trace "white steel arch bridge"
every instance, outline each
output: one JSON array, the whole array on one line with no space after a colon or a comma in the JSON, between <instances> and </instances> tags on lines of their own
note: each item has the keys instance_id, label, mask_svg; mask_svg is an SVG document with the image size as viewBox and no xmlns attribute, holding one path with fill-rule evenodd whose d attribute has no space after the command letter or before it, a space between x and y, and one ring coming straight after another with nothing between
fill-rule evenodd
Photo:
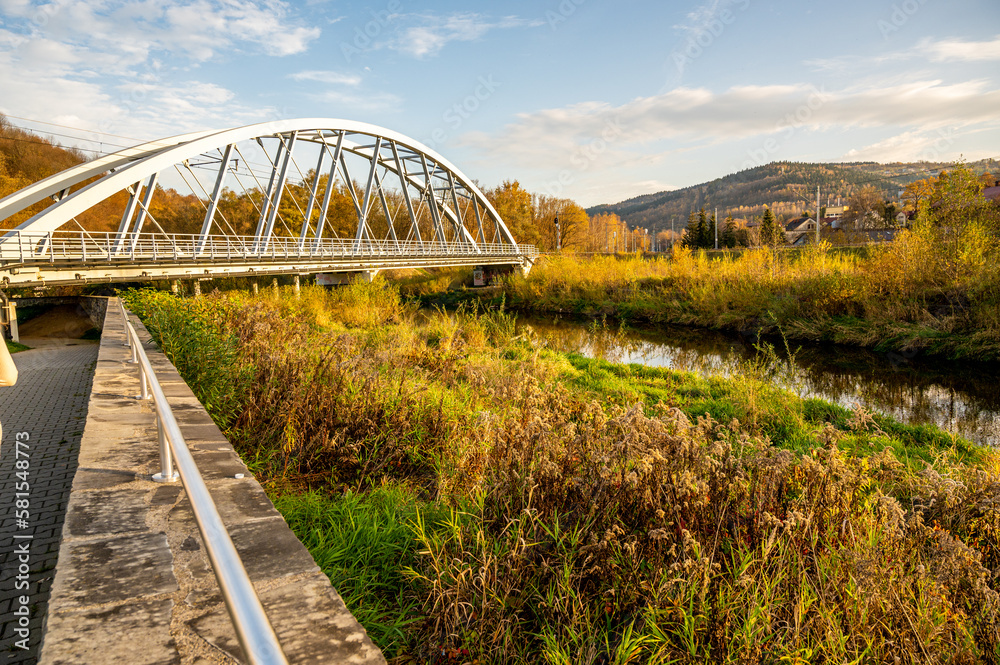
<instances>
[{"instance_id":1,"label":"white steel arch bridge","mask_svg":"<svg viewBox=\"0 0 1000 665\"><path fill-rule=\"evenodd\" d=\"M519 245L495 209L472 180L432 149L399 133L365 123L334 119L299 119L263 123L219 131L194 132L135 146L73 167L35 183L0 200L0 272L0 287L260 275L371 271L384 269L465 265L514 265L528 271L537 253L533 246ZM197 218L171 226L159 218L156 197L179 196L161 184L183 182L188 192L181 199L198 210Z\"/></svg>"}]
</instances>

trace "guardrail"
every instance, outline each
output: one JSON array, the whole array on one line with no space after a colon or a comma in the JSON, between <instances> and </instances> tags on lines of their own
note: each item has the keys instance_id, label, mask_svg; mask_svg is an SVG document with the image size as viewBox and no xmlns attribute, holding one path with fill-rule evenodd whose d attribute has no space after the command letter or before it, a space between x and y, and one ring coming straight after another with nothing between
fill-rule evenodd
<instances>
[{"instance_id":1,"label":"guardrail","mask_svg":"<svg viewBox=\"0 0 1000 665\"><path fill-rule=\"evenodd\" d=\"M6 267L63 262L121 262L125 263L194 261L215 262L251 259L258 260L317 259L364 257L409 257L455 255L530 257L537 254L536 246L460 241L449 242L406 240L363 240L328 238L318 240L287 237L274 237L265 240L250 236L163 234L145 234L121 237L117 233L11 231L0 238L0 262Z\"/></svg>"},{"instance_id":2,"label":"guardrail","mask_svg":"<svg viewBox=\"0 0 1000 665\"><path fill-rule=\"evenodd\" d=\"M118 303L125 324L126 341L132 352L132 362L139 366L142 399L154 399L161 460L161 472L152 477L159 482L173 482L179 477L185 490L239 641L248 660L255 665L288 665L277 637L191 454L185 442L177 422L156 377L138 334L130 321L123 303L119 299Z\"/></svg>"}]
</instances>

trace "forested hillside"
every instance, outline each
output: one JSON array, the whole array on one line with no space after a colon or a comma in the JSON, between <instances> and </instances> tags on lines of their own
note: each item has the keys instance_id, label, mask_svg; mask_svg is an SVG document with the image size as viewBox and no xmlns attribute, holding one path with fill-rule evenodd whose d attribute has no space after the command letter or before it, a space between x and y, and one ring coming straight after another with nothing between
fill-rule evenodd
<instances>
[{"instance_id":1,"label":"forested hillside","mask_svg":"<svg viewBox=\"0 0 1000 665\"><path fill-rule=\"evenodd\" d=\"M589 214L616 213L627 225L645 227L659 231L670 228L672 216L678 230L685 225L690 212L704 207L710 210L718 206L720 218L730 214L736 217L760 216L767 205L777 215L792 216L815 210L816 186L821 186L821 206L844 204L865 185L873 185L888 199L896 199L900 189L906 185L949 168L951 163L911 163L879 164L872 162L836 164L818 164L787 162L776 162L745 170L702 184L675 190L640 196L614 204L597 206L587 210ZM994 159L967 164L974 173L997 172L999 166Z\"/></svg>"}]
</instances>

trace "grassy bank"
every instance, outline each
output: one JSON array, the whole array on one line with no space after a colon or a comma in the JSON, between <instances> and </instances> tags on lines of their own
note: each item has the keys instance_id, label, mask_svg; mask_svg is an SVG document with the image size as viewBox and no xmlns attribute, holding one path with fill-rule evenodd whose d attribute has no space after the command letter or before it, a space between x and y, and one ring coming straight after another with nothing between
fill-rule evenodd
<instances>
[{"instance_id":1,"label":"grassy bank","mask_svg":"<svg viewBox=\"0 0 1000 665\"><path fill-rule=\"evenodd\" d=\"M679 248L674 260L600 257L577 258L571 255L549 258L536 265L527 278L512 276L506 283L504 294L507 305L527 311L576 313L614 317L625 321L690 325L753 334L782 332L791 339L835 342L885 350L916 351L956 358L1000 361L1000 268L995 260L996 243L988 239L961 249L947 247L927 235L906 232L893 243L857 252L837 252L823 245L796 252L773 252L767 249L748 250L739 255L708 256Z\"/></svg>"},{"instance_id":2,"label":"grassy bank","mask_svg":"<svg viewBox=\"0 0 1000 665\"><path fill-rule=\"evenodd\" d=\"M515 336L512 318L502 312L417 315L390 286L378 282L332 291L305 289L300 297L228 293L184 301L159 292L133 292L126 296L253 470L348 604L393 662L409 663L988 662L1000 661L1000 600L995 574L1000 568L998 456L929 427L914 427L777 390L753 373L728 381L557 354Z\"/></svg>"}]
</instances>

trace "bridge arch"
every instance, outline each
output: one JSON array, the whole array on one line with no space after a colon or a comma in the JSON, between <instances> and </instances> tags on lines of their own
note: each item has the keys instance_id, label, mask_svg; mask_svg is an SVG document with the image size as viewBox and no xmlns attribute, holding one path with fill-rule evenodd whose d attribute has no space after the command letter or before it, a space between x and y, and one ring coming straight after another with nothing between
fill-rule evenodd
<instances>
[{"instance_id":1,"label":"bridge arch","mask_svg":"<svg viewBox=\"0 0 1000 665\"><path fill-rule=\"evenodd\" d=\"M307 179L295 157L307 145L316 161L307 202L294 201L301 219L281 222L287 234L296 226L301 249L331 233L326 221L331 191L338 179L347 185L358 219L352 238L357 244L376 239L368 222L376 208L388 221L384 241L400 243L404 230L406 241L448 243L476 253L482 244L518 245L499 214L472 180L436 151L402 134L370 124L340 119L299 119L268 122L218 131L196 132L142 144L63 171L0 200L0 219L8 218L51 196L55 202L5 234L0 244L17 235L55 233L90 208L124 190L129 198L113 241L115 253L136 245L150 218L150 203L162 174L181 166L191 172L191 160L218 160L214 181L206 186L195 176L200 192L192 192L204 201L205 215L199 236L202 249L214 230L222 230L218 203L228 180L239 177L231 165L241 153L240 144L258 144L267 156L266 185L254 174L254 180L263 194L251 247L258 252L266 252L275 234L280 205L295 170L304 184ZM347 161L349 154L367 163L367 172L351 173ZM396 209L391 211L387 194L395 194ZM269 152L264 141L274 143L274 153ZM99 175L98 179L81 187L84 182Z\"/></svg>"}]
</instances>

